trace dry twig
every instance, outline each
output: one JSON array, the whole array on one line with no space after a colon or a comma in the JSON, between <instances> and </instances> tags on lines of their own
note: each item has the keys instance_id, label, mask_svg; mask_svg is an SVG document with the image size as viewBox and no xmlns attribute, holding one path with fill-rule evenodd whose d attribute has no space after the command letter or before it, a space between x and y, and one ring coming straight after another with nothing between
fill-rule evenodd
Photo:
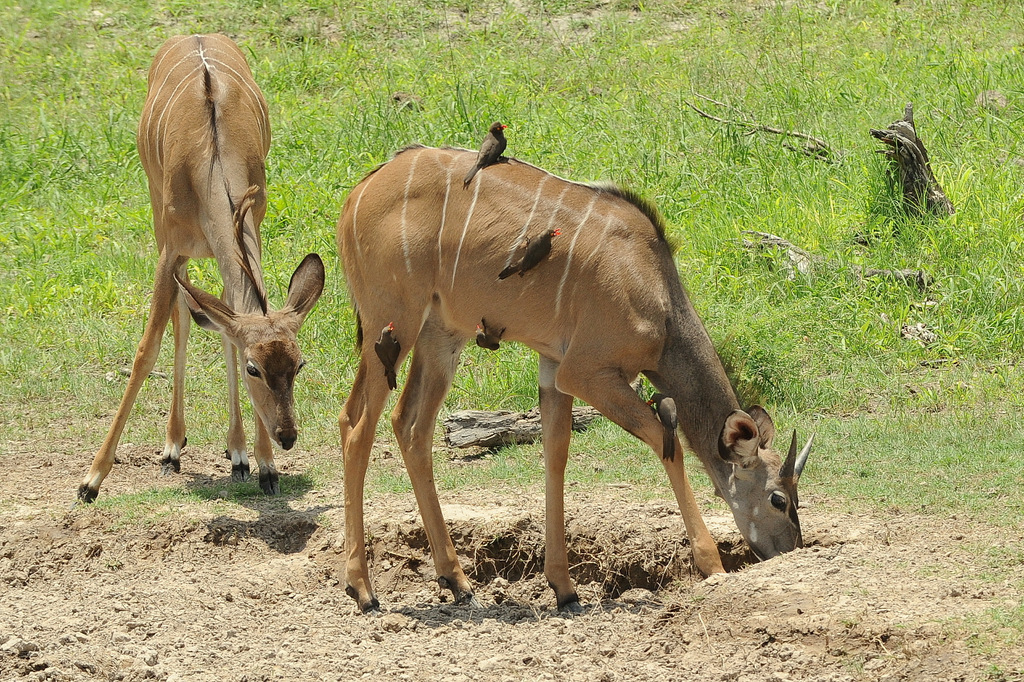
<instances>
[{"instance_id":1,"label":"dry twig","mask_svg":"<svg viewBox=\"0 0 1024 682\"><path fill-rule=\"evenodd\" d=\"M735 120L722 118L711 114L688 102L687 104L697 113L703 117L726 125L747 128L749 134L762 132L804 139L810 143L801 147L797 147L790 145L783 145L788 149L802 153L813 158L835 163L838 155L823 139L798 131L790 131L748 120ZM733 107L699 94L695 95L704 100L726 108L732 109L738 113L744 115Z\"/></svg>"}]
</instances>

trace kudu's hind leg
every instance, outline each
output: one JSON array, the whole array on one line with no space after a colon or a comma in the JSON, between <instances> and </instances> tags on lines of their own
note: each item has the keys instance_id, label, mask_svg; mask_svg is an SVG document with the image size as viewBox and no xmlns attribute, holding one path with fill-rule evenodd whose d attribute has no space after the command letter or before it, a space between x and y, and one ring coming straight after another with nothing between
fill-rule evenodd
<instances>
[{"instance_id":1,"label":"kudu's hind leg","mask_svg":"<svg viewBox=\"0 0 1024 682\"><path fill-rule=\"evenodd\" d=\"M545 551L544 572L549 584L555 593L558 610L576 613L582 611L576 591L569 575L565 531L564 502L564 479L572 426L572 395L560 392L555 386L555 376L559 364L541 356L539 371L539 394L545 474Z\"/></svg>"},{"instance_id":2,"label":"kudu's hind leg","mask_svg":"<svg viewBox=\"0 0 1024 682\"><path fill-rule=\"evenodd\" d=\"M112 468L117 446L129 415L142 385L155 365L158 356L162 336L167 325L178 289L172 274L184 264L185 259L170 259L164 251L158 261L149 314L142 338L137 348L130 376L125 391L107 435L93 460L90 470L78 490L78 499L87 503L95 500L102 482Z\"/></svg>"},{"instance_id":3,"label":"kudu's hind leg","mask_svg":"<svg viewBox=\"0 0 1024 682\"><path fill-rule=\"evenodd\" d=\"M472 593L472 587L459 562L442 514L433 477L432 445L437 415L451 384L461 351L467 341L444 330L433 318L428 318L417 340L406 384L392 417L392 423L415 494L430 546L439 585L451 589L456 603L478 605Z\"/></svg>"},{"instance_id":4,"label":"kudu's hind leg","mask_svg":"<svg viewBox=\"0 0 1024 682\"><path fill-rule=\"evenodd\" d=\"M390 391L370 344L364 344L362 357L351 392L338 419L344 462L346 563L346 593L356 600L362 612L379 610L379 603L372 590L366 555L363 507L365 476L378 421Z\"/></svg>"},{"instance_id":5,"label":"kudu's hind leg","mask_svg":"<svg viewBox=\"0 0 1024 682\"><path fill-rule=\"evenodd\" d=\"M558 376L560 386L590 404L611 420L649 445L658 456L666 470L682 515L693 554L696 568L705 576L724 572L717 546L704 522L686 474L682 455L668 461L662 456L664 447L664 428L660 421L630 386L618 369L582 371L578 368L567 370L564 362ZM682 448L676 435L676 449L682 454Z\"/></svg>"}]
</instances>

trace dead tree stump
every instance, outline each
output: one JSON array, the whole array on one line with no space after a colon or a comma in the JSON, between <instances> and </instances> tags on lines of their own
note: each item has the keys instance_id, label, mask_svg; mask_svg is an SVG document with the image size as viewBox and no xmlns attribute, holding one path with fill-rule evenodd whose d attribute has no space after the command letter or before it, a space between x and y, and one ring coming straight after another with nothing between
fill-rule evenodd
<instances>
[{"instance_id":1,"label":"dead tree stump","mask_svg":"<svg viewBox=\"0 0 1024 682\"><path fill-rule=\"evenodd\" d=\"M913 120L912 103L906 105L903 118L892 123L884 130L870 129L871 135L888 146L877 151L889 157L894 167L893 174L898 178L903 194L903 204L906 212L920 214L926 212L941 216L949 216L955 212L955 208L936 180L930 167L929 158L922 140L918 137Z\"/></svg>"}]
</instances>

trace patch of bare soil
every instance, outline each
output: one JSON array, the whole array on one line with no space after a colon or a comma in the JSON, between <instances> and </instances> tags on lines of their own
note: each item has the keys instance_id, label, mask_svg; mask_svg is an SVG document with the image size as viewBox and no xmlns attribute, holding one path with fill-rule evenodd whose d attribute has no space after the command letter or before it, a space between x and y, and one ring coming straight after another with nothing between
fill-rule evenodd
<instances>
[{"instance_id":1,"label":"patch of bare soil","mask_svg":"<svg viewBox=\"0 0 1024 682\"><path fill-rule=\"evenodd\" d=\"M787 681L1020 679L1021 650L977 645L969 623L992 609L1017 607L1022 569L993 578L987 556L1021 542L1009 532L966 522L893 514L871 517L838 513L827 500L815 499L802 516L808 547L765 563L751 563L731 519L709 513L709 525L737 572L703 581L693 576L679 512L670 502L635 503L616 488L573 494L566 505L571 556L586 612L573 618L558 615L542 574L543 497L477 490L443 498L453 538L475 583L482 608L455 606L437 585L412 495L370 499L367 512L372 565L383 614L361 616L343 590L342 502L341 487L291 492L286 476L284 501L256 498L246 507L178 503L144 522L125 520L125 508L68 507L87 464L77 444L6 443L0 501L0 680L352 680L607 680ZM228 477L228 464L213 451L188 453L181 476L161 480L151 451L126 445L101 496L171 485L204 486ZM315 457L310 453L288 453L284 474L301 472Z\"/></svg>"}]
</instances>

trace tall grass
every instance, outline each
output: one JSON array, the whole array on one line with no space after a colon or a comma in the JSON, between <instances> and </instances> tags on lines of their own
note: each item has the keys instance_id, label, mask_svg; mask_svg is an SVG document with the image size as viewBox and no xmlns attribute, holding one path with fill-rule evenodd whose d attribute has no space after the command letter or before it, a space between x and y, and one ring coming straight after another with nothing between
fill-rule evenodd
<instances>
[{"instance_id":1,"label":"tall grass","mask_svg":"<svg viewBox=\"0 0 1024 682\"><path fill-rule=\"evenodd\" d=\"M801 3L689 0L637 3L368 0L348 5L303 1L192 3L87 2L70 0L0 6L0 377L0 433L9 438L59 422L95 442L120 398L123 381L107 374L130 363L145 318L155 261L148 196L133 142L149 61L164 38L181 32L226 32L242 46L270 105L274 140L268 164L270 205L263 227L264 261L271 298L280 304L291 272L306 251L319 251L328 265L327 291L301 333L309 365L297 387L305 443L336 445L335 419L356 370L353 317L335 252L333 227L348 189L396 149L413 142L475 146L490 120L509 122L510 153L571 178L619 180L655 200L668 220L681 273L743 396L767 403L783 424L818 425L840 440L820 441L835 474L852 467L859 454L838 452L847 421L985 409L1013 439L1018 421L989 407L1019 407L1022 308L1024 147L1021 140L1024 6L1002 2L847 2ZM869 130L895 120L911 101L936 174L959 211L949 219L901 217ZM468 349L445 408L528 408L536 402L535 359L526 349L508 347L495 354ZM218 340L200 330L192 334L188 387L190 436L215 442L223 437L223 367ZM775 233L823 257L829 265L812 277L790 280L777 255L752 253L739 242L746 228ZM727 118L743 118L818 135L842 154L832 165L786 149L794 140L743 131L698 117L689 102ZM151 378L124 438L160 442L168 386ZM926 294L891 282L857 279L854 266L926 269L936 281ZM922 322L938 335L928 346L902 337L900 326ZM889 458L894 434L877 431L860 445ZM220 288L211 263L192 263L193 279L211 290ZM986 88L1002 91L1010 106L992 111L974 103ZM396 90L422 98L419 108L394 106ZM954 437L960 426L935 422ZM159 365L170 368L167 347Z\"/></svg>"}]
</instances>

